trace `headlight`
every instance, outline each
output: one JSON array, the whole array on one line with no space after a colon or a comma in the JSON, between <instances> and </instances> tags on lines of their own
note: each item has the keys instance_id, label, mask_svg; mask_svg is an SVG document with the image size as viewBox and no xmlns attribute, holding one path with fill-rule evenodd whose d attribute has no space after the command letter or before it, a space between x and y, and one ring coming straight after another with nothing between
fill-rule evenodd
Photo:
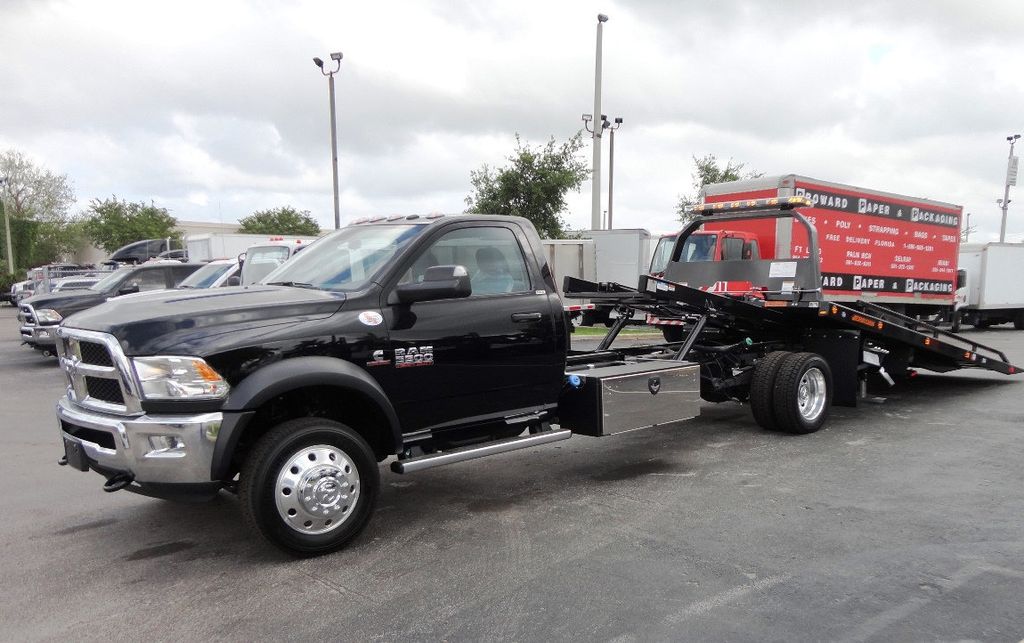
<instances>
[{"instance_id":1,"label":"headlight","mask_svg":"<svg viewBox=\"0 0 1024 643\"><path fill-rule=\"evenodd\" d=\"M40 309L35 311L35 316L38 323L57 323L62 320L62 316L57 311L50 309Z\"/></svg>"},{"instance_id":2,"label":"headlight","mask_svg":"<svg viewBox=\"0 0 1024 643\"><path fill-rule=\"evenodd\" d=\"M182 356L160 356L158 357L137 357L132 360L139 384L144 398L152 400L159 399L190 399L195 400L224 398L229 389L229 385L220 375L201 358Z\"/></svg>"}]
</instances>

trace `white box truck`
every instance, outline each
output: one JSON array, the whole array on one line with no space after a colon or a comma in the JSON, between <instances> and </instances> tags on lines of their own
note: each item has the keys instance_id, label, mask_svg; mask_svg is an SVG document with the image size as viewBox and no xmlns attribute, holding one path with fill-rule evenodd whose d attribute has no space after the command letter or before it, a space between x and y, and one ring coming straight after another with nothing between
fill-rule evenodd
<instances>
[{"instance_id":1,"label":"white box truck","mask_svg":"<svg viewBox=\"0 0 1024 643\"><path fill-rule=\"evenodd\" d=\"M965 323L981 328L1012 322L1017 330L1024 330L1024 281L1019 273L1024 263L1024 243L985 243L981 244L964 244L960 245L959 266L965 273L965 285L957 291L954 318L954 326Z\"/></svg>"},{"instance_id":2,"label":"white box truck","mask_svg":"<svg viewBox=\"0 0 1024 643\"><path fill-rule=\"evenodd\" d=\"M636 287L639 283L640 276L647 274L656 241L647 229L612 229L610 230L588 230L580 233L582 238L593 239L595 246L596 274L594 281L600 283L616 283ZM609 326L616 317L615 309L606 305L586 313L581 321L585 325L601 323ZM636 321L642 321L643 317L636 317Z\"/></svg>"},{"instance_id":3,"label":"white box truck","mask_svg":"<svg viewBox=\"0 0 1024 643\"><path fill-rule=\"evenodd\" d=\"M562 295L562 283L566 276L589 281L596 281L597 267L594 241L590 239L543 239L542 245L560 295ZM582 325L597 307L586 300L563 300L571 302L562 306L575 326Z\"/></svg>"},{"instance_id":4,"label":"white box truck","mask_svg":"<svg viewBox=\"0 0 1024 643\"><path fill-rule=\"evenodd\" d=\"M226 233L203 234L189 235L185 241L189 261L206 261L225 258L235 258L252 246L272 244L304 245L315 241L316 237L280 235Z\"/></svg>"}]
</instances>

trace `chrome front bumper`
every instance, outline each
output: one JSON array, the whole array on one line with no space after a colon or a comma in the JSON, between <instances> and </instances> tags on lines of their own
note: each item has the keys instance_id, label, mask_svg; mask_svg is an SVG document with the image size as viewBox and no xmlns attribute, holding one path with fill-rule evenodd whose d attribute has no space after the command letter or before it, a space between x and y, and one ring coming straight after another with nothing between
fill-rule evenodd
<instances>
[{"instance_id":1,"label":"chrome front bumper","mask_svg":"<svg viewBox=\"0 0 1024 643\"><path fill-rule=\"evenodd\" d=\"M46 326L32 325L21 325L20 332L23 342L38 346L56 346L56 332L59 326L55 324Z\"/></svg>"},{"instance_id":2,"label":"chrome front bumper","mask_svg":"<svg viewBox=\"0 0 1024 643\"><path fill-rule=\"evenodd\" d=\"M189 415L146 415L131 417L109 415L83 409L74 405L65 397L58 402L56 410L62 438L80 444L92 468L104 473L130 473L138 485L195 485L216 483L211 478L211 469L216 441L223 419L222 413L218 412Z\"/></svg>"}]
</instances>

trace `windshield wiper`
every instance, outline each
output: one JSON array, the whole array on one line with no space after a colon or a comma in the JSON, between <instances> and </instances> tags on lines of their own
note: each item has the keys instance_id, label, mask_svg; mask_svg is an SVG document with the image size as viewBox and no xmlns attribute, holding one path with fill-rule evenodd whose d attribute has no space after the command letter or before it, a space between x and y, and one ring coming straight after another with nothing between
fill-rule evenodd
<instances>
[{"instance_id":1,"label":"windshield wiper","mask_svg":"<svg viewBox=\"0 0 1024 643\"><path fill-rule=\"evenodd\" d=\"M319 290L320 288L312 284L304 282L286 281L276 281L274 282L269 282L265 285L275 285L300 288L315 289Z\"/></svg>"}]
</instances>

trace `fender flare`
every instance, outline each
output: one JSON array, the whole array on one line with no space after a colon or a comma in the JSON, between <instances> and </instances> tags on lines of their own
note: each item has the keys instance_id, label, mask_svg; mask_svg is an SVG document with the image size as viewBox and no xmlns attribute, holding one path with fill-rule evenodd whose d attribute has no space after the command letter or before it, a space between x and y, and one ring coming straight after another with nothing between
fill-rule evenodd
<instances>
[{"instance_id":1,"label":"fender flare","mask_svg":"<svg viewBox=\"0 0 1024 643\"><path fill-rule=\"evenodd\" d=\"M223 479L229 471L232 455L245 428L257 409L266 402L282 394L309 386L332 386L349 390L362 396L381 410L388 424L388 444L391 453L399 453L403 444L401 426L393 406L381 387L370 375L352 363L326 356L309 356L286 359L261 368L251 374L232 389L222 406L224 417L215 446L211 471L212 480Z\"/></svg>"}]
</instances>

